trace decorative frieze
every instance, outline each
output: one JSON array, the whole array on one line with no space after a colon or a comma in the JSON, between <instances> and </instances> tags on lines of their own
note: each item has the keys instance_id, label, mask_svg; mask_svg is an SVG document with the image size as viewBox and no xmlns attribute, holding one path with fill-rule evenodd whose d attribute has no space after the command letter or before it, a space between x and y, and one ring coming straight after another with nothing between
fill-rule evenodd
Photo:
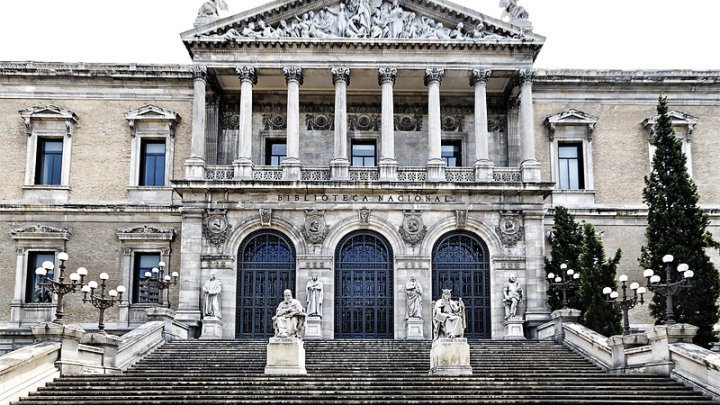
<instances>
[{"instance_id":1,"label":"decorative frieze","mask_svg":"<svg viewBox=\"0 0 720 405\"><path fill-rule=\"evenodd\" d=\"M163 228L158 226L145 224L128 228L118 229L116 235L121 241L128 240L162 240L166 241L173 240L176 234L175 228Z\"/></svg>"},{"instance_id":2,"label":"decorative frieze","mask_svg":"<svg viewBox=\"0 0 720 405\"><path fill-rule=\"evenodd\" d=\"M203 234L205 238L211 245L220 246L225 243L233 228L233 226L229 223L226 210L213 210L206 213L203 223Z\"/></svg>"},{"instance_id":3,"label":"decorative frieze","mask_svg":"<svg viewBox=\"0 0 720 405\"><path fill-rule=\"evenodd\" d=\"M301 232L308 243L315 244L321 244L325 239L329 231L328 227L325 220L325 210L305 210L306 216Z\"/></svg>"},{"instance_id":4,"label":"decorative frieze","mask_svg":"<svg viewBox=\"0 0 720 405\"><path fill-rule=\"evenodd\" d=\"M394 115L394 129L397 131L413 131L418 132L422 130L423 126L423 116L418 113L411 115L402 115L398 114Z\"/></svg>"},{"instance_id":5,"label":"decorative frieze","mask_svg":"<svg viewBox=\"0 0 720 405\"><path fill-rule=\"evenodd\" d=\"M423 223L422 216L420 212L412 210L410 211L404 211L404 215L403 224L398 229L401 236L404 241L412 246L416 245L422 241L427 233L427 228Z\"/></svg>"}]
</instances>

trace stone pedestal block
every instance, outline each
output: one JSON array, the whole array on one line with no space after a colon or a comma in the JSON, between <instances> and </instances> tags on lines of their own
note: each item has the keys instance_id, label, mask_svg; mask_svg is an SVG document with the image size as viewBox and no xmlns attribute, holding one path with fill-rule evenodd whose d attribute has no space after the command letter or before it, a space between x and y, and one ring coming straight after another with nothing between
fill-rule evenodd
<instances>
[{"instance_id":1,"label":"stone pedestal block","mask_svg":"<svg viewBox=\"0 0 720 405\"><path fill-rule=\"evenodd\" d=\"M203 159L199 158L192 158L192 157L185 160L185 176L187 180L205 180L205 167L206 163Z\"/></svg>"},{"instance_id":2,"label":"stone pedestal block","mask_svg":"<svg viewBox=\"0 0 720 405\"><path fill-rule=\"evenodd\" d=\"M426 166L427 174L427 182L442 182L446 181L446 177L445 173L447 165L444 160L439 159L429 161Z\"/></svg>"},{"instance_id":3,"label":"stone pedestal block","mask_svg":"<svg viewBox=\"0 0 720 405\"><path fill-rule=\"evenodd\" d=\"M388 159L380 162L379 167L380 172L379 177L381 181L398 181L398 173L397 173L399 165L396 160Z\"/></svg>"},{"instance_id":4,"label":"stone pedestal block","mask_svg":"<svg viewBox=\"0 0 720 405\"><path fill-rule=\"evenodd\" d=\"M295 338L278 338L272 337L267 346L267 361L265 370L265 374L278 375L302 375L307 374L305 366L305 352L302 340Z\"/></svg>"},{"instance_id":5,"label":"stone pedestal block","mask_svg":"<svg viewBox=\"0 0 720 405\"><path fill-rule=\"evenodd\" d=\"M652 360L647 364L646 369L648 373L664 375L670 375L675 364L671 360L669 348L671 344L680 342L691 343L699 328L689 324L675 324L673 325L663 325L655 326L646 332L652 351Z\"/></svg>"},{"instance_id":6,"label":"stone pedestal block","mask_svg":"<svg viewBox=\"0 0 720 405\"><path fill-rule=\"evenodd\" d=\"M489 182L494 181L493 175L494 173L494 165L492 161L488 160L478 160L475 164L474 168L475 170L475 181L482 182Z\"/></svg>"},{"instance_id":7,"label":"stone pedestal block","mask_svg":"<svg viewBox=\"0 0 720 405\"><path fill-rule=\"evenodd\" d=\"M315 316L310 316L306 318L306 323L305 327L304 338L309 340L314 339L323 339L322 332L322 318Z\"/></svg>"},{"instance_id":8,"label":"stone pedestal block","mask_svg":"<svg viewBox=\"0 0 720 405\"><path fill-rule=\"evenodd\" d=\"M56 362L56 366L60 371L61 375L80 375L84 374L85 365L80 362L79 353L79 347L82 339L86 332L77 325L65 325L48 322L31 327L32 333L38 341L47 341L60 342L61 346L60 359Z\"/></svg>"},{"instance_id":9,"label":"stone pedestal block","mask_svg":"<svg viewBox=\"0 0 720 405\"><path fill-rule=\"evenodd\" d=\"M505 326L505 340L525 340L524 329L524 319L517 317L512 317L504 321L503 325Z\"/></svg>"},{"instance_id":10,"label":"stone pedestal block","mask_svg":"<svg viewBox=\"0 0 720 405\"><path fill-rule=\"evenodd\" d=\"M249 181L253 179L253 164L251 160L245 158L241 158L233 161L234 173L234 180L242 180Z\"/></svg>"},{"instance_id":11,"label":"stone pedestal block","mask_svg":"<svg viewBox=\"0 0 720 405\"><path fill-rule=\"evenodd\" d=\"M302 172L301 168L302 166L300 161L296 159L292 160L288 158L281 163L281 166L283 170L283 180L288 181L300 181L302 178Z\"/></svg>"},{"instance_id":12,"label":"stone pedestal block","mask_svg":"<svg viewBox=\"0 0 720 405\"><path fill-rule=\"evenodd\" d=\"M331 174L331 180L349 180L349 170L350 164L347 159L335 159L330 162Z\"/></svg>"},{"instance_id":13,"label":"stone pedestal block","mask_svg":"<svg viewBox=\"0 0 720 405\"><path fill-rule=\"evenodd\" d=\"M536 183L541 181L541 169L542 167L540 163L534 160L530 160L522 163L521 166L522 182Z\"/></svg>"},{"instance_id":14,"label":"stone pedestal block","mask_svg":"<svg viewBox=\"0 0 720 405\"><path fill-rule=\"evenodd\" d=\"M432 348L430 354L430 374L445 375L449 375L453 376L460 375L472 375L472 368L470 364L470 349L466 339L462 338L456 338L454 339L438 339L433 342Z\"/></svg>"},{"instance_id":15,"label":"stone pedestal block","mask_svg":"<svg viewBox=\"0 0 720 405\"><path fill-rule=\"evenodd\" d=\"M554 323L554 327L555 331L553 336L553 340L557 342L561 342L564 338L564 332L562 327L563 323L577 323L581 313L579 310L567 308L562 308L564 309L557 310L551 313L551 318Z\"/></svg>"},{"instance_id":16,"label":"stone pedestal block","mask_svg":"<svg viewBox=\"0 0 720 405\"><path fill-rule=\"evenodd\" d=\"M612 369L618 371L623 371L627 366L627 362L625 350L634 347L648 345L648 339L646 334L642 333L641 334L619 335L612 336L606 340L612 351Z\"/></svg>"},{"instance_id":17,"label":"stone pedestal block","mask_svg":"<svg viewBox=\"0 0 720 405\"><path fill-rule=\"evenodd\" d=\"M200 338L201 340L222 339L223 335L222 330L222 326L223 322L217 317L209 316L211 317L205 317L202 321L202 332Z\"/></svg>"},{"instance_id":18,"label":"stone pedestal block","mask_svg":"<svg viewBox=\"0 0 720 405\"><path fill-rule=\"evenodd\" d=\"M423 324L423 320L419 318L410 318L405 321L406 337L407 340L424 340Z\"/></svg>"}]
</instances>

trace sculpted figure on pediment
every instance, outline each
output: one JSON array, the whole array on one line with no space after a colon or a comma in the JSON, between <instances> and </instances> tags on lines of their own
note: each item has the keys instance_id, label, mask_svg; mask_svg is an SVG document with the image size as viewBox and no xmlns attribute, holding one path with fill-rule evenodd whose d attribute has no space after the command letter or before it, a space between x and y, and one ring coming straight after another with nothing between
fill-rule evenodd
<instances>
[{"instance_id":1,"label":"sculpted figure on pediment","mask_svg":"<svg viewBox=\"0 0 720 405\"><path fill-rule=\"evenodd\" d=\"M309 11L286 20L281 20L274 27L260 19L247 23L242 27L229 28L226 32L207 37L227 39L244 38L263 38L267 39L288 38L304 38L397 39L462 40L470 41L503 38L486 30L484 25L479 21L475 27L466 27L465 23L460 22L452 28L433 18L416 14L403 8L398 0L389 1L375 0L345 0L336 5L328 6L316 11ZM506 11L513 18L526 18L527 14L522 7L517 6L517 0L502 0L501 4L508 3Z\"/></svg>"}]
</instances>

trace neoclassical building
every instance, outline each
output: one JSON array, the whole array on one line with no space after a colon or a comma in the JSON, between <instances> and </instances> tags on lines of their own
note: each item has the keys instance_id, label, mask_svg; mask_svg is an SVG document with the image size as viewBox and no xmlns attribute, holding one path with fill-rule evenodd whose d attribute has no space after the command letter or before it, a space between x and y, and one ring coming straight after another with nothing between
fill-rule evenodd
<instances>
[{"instance_id":1,"label":"neoclassical building","mask_svg":"<svg viewBox=\"0 0 720 405\"><path fill-rule=\"evenodd\" d=\"M211 1L203 6L193 29L180 35L193 61L187 66L73 64L4 62L0 64L0 127L4 136L0 182L0 349L5 350L31 340L29 326L53 319L53 297L39 285L33 269L67 251L67 268L87 267L90 280L108 272L111 283L127 286L126 302L107 312L108 328L122 333L143 323L157 293L146 289L140 277L163 261L166 271L180 273L168 296L177 318L201 335L205 316L202 288L212 273L221 282L222 338L231 339L267 338L272 332L272 315L286 287L305 303L307 282L315 275L323 284L322 320L316 332L324 338L408 338L405 283L414 275L423 289L422 336L431 338L431 303L447 288L466 302L468 338L504 338L502 285L515 274L525 290L521 307L527 336L549 319L543 263L555 205L568 206L578 219L596 224L608 249L623 248L622 271L641 281L636 259L643 243L646 211L640 196L653 152L649 142L658 95L667 95L692 175L717 232L720 198L714 161L720 147L720 71L545 71L532 68L546 38L533 32L525 10L510 8L507 22L440 0L369 1L365 0L277 0L242 14L219 19ZM75 294L66 296L66 320L93 329L97 314ZM633 311L633 324L650 323L645 307Z\"/></svg>"}]
</instances>

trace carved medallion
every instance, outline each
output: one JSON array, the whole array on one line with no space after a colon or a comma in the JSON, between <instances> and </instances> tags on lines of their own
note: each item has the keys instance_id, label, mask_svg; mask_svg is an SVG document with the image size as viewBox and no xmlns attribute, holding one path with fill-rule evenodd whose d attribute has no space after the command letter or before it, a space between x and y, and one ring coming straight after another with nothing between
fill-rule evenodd
<instances>
[{"instance_id":1,"label":"carved medallion","mask_svg":"<svg viewBox=\"0 0 720 405\"><path fill-rule=\"evenodd\" d=\"M287 128L287 122L285 114L263 114L262 118L262 122L265 130L283 130Z\"/></svg>"},{"instance_id":2,"label":"carved medallion","mask_svg":"<svg viewBox=\"0 0 720 405\"><path fill-rule=\"evenodd\" d=\"M315 244L319 244L323 242L329 231L325 221L325 210L306 210L306 217L304 225L303 223L302 234L309 243Z\"/></svg>"},{"instance_id":3,"label":"carved medallion","mask_svg":"<svg viewBox=\"0 0 720 405\"><path fill-rule=\"evenodd\" d=\"M515 247L519 241L521 241L524 237L524 228L521 224L521 219L519 215L514 215L502 215L499 224L496 228L496 231L501 240L502 244L507 247Z\"/></svg>"},{"instance_id":4,"label":"carved medallion","mask_svg":"<svg viewBox=\"0 0 720 405\"><path fill-rule=\"evenodd\" d=\"M394 117L395 131L422 131L422 115L418 114L414 114L412 115L395 115Z\"/></svg>"},{"instance_id":5,"label":"carved medallion","mask_svg":"<svg viewBox=\"0 0 720 405\"><path fill-rule=\"evenodd\" d=\"M272 214L272 209L266 208L262 208L259 210L260 218L260 219L262 226L271 226Z\"/></svg>"},{"instance_id":6,"label":"carved medallion","mask_svg":"<svg viewBox=\"0 0 720 405\"><path fill-rule=\"evenodd\" d=\"M457 226L462 228L466 226L467 224L467 219L468 211L466 210L457 210L455 211L456 215L456 218Z\"/></svg>"},{"instance_id":7,"label":"carved medallion","mask_svg":"<svg viewBox=\"0 0 720 405\"><path fill-rule=\"evenodd\" d=\"M350 131L378 131L380 127L381 121L381 116L376 114L368 115L355 115L353 114L348 116L348 126Z\"/></svg>"},{"instance_id":8,"label":"carved medallion","mask_svg":"<svg viewBox=\"0 0 720 405\"><path fill-rule=\"evenodd\" d=\"M442 118L441 125L443 131L454 132L464 132L464 122L465 118L464 115L447 115Z\"/></svg>"},{"instance_id":9,"label":"carved medallion","mask_svg":"<svg viewBox=\"0 0 720 405\"><path fill-rule=\"evenodd\" d=\"M223 245L227 239L232 229L232 225L228 222L226 211L210 211L206 217L203 230L203 234L210 244L217 246Z\"/></svg>"},{"instance_id":10,"label":"carved medallion","mask_svg":"<svg viewBox=\"0 0 720 405\"><path fill-rule=\"evenodd\" d=\"M415 246L423 240L427 232L427 228L423 223L421 213L416 211L405 211L404 216L403 225L399 228L399 232L404 241L410 245Z\"/></svg>"},{"instance_id":11,"label":"carved medallion","mask_svg":"<svg viewBox=\"0 0 720 405\"><path fill-rule=\"evenodd\" d=\"M317 130L334 130L334 114L307 114L305 122L308 131Z\"/></svg>"},{"instance_id":12,"label":"carved medallion","mask_svg":"<svg viewBox=\"0 0 720 405\"><path fill-rule=\"evenodd\" d=\"M364 207L358 210L358 212L359 220L361 225L368 225L369 223L370 209L366 208L368 207Z\"/></svg>"}]
</instances>

